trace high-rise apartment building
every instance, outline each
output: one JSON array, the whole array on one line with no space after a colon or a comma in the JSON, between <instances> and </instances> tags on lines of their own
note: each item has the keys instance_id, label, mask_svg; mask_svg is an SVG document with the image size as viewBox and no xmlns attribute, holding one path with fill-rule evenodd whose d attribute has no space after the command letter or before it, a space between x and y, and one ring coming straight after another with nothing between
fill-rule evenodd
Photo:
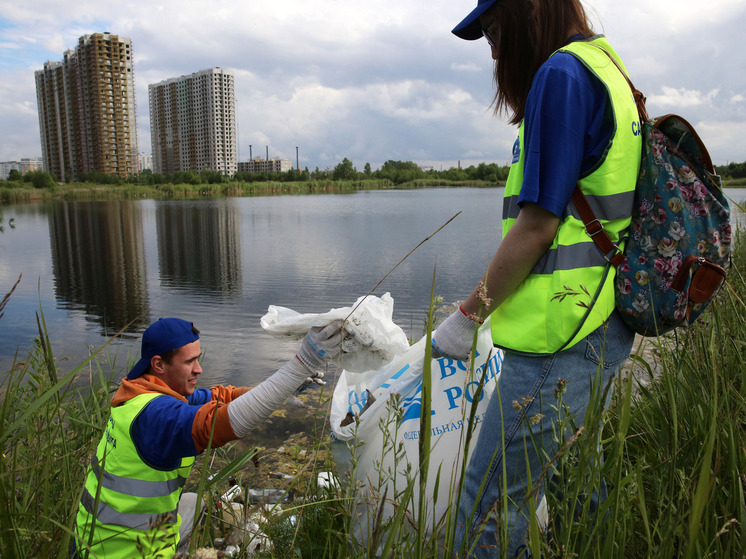
<instances>
[{"instance_id":1,"label":"high-rise apartment building","mask_svg":"<svg viewBox=\"0 0 746 559\"><path fill-rule=\"evenodd\" d=\"M177 171L198 171L208 169L228 175L235 175L237 162L236 120L234 82L234 75L217 67L153 84L148 86L152 145L153 169L155 173L171 173Z\"/></svg>"},{"instance_id":2,"label":"high-rise apartment building","mask_svg":"<svg viewBox=\"0 0 746 559\"><path fill-rule=\"evenodd\" d=\"M132 48L130 39L106 32L80 37L77 47L64 53L62 62L46 62L43 69L35 72L42 148L45 169L59 180L74 180L83 172L97 171L124 177L138 171L135 99Z\"/></svg>"}]
</instances>

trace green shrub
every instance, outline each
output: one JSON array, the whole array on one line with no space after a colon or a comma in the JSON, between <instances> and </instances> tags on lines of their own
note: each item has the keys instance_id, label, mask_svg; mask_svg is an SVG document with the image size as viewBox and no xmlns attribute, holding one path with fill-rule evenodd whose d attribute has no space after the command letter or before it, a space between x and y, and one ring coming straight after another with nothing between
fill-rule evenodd
<instances>
[{"instance_id":1,"label":"green shrub","mask_svg":"<svg viewBox=\"0 0 746 559\"><path fill-rule=\"evenodd\" d=\"M54 179L51 174L43 171L31 171L25 175L24 180L28 177L30 181L36 189L52 189L56 187L57 183Z\"/></svg>"}]
</instances>

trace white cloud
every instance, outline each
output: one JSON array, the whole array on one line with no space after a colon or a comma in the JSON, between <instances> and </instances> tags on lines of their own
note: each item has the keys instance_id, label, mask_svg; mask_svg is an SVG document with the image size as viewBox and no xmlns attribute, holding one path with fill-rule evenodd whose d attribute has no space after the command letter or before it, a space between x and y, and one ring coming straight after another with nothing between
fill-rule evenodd
<instances>
[{"instance_id":1,"label":"white cloud","mask_svg":"<svg viewBox=\"0 0 746 559\"><path fill-rule=\"evenodd\" d=\"M469 42L456 39L449 31L476 4L476 0L381 0L374 2L279 0L271 7L249 2L185 0L107 2L80 0L73 9L53 0L31 0L0 5L0 119L4 131L0 138L0 161L40 154L33 70L48 60L61 60L64 51L75 46L80 35L107 30L133 39L139 144L141 151L150 152L147 84L217 66L235 71L240 157L246 160L250 144L255 155L270 145L270 154L295 159L295 146L300 148L301 166L333 166L347 156L361 169L366 161L375 166L389 159L418 159L431 162L483 161L507 162L516 130L491 116L492 62L483 41ZM647 94L650 113L679 112L692 121L723 121L746 136L743 93L746 89L746 74L732 70L746 65L740 39L746 18L746 8L741 0L711 0L704 11L701 6L667 0L651 4L645 0L588 0L599 30L605 32L623 58L636 85ZM711 149L715 161L746 160L742 142L734 140Z\"/></svg>"},{"instance_id":2,"label":"white cloud","mask_svg":"<svg viewBox=\"0 0 746 559\"><path fill-rule=\"evenodd\" d=\"M673 36L680 40L685 39L684 35L689 34L689 40L701 40L703 34L711 32L705 26L719 24L734 17L743 16L744 6L742 0L716 0L707 2L706 6L700 3L677 0L658 0L654 2L648 2L644 0L634 0L620 3L616 0L591 0L584 3L591 6L591 13L596 12L600 17L606 29L625 28L628 34L635 35L638 40L648 37L655 39Z\"/></svg>"},{"instance_id":3,"label":"white cloud","mask_svg":"<svg viewBox=\"0 0 746 559\"><path fill-rule=\"evenodd\" d=\"M63 52L68 49L73 47L69 45L65 45L63 37L61 33L53 33L50 37L42 42L42 44L47 51L54 52Z\"/></svg>"},{"instance_id":4,"label":"white cloud","mask_svg":"<svg viewBox=\"0 0 746 559\"><path fill-rule=\"evenodd\" d=\"M682 109L711 104L720 91L717 89L706 92L695 90L690 90L683 88L675 88L666 86L662 86L662 93L648 96L648 103L657 105L666 108L674 107Z\"/></svg>"},{"instance_id":5,"label":"white cloud","mask_svg":"<svg viewBox=\"0 0 746 559\"><path fill-rule=\"evenodd\" d=\"M41 150L39 133L35 86L33 71L29 68L14 69L0 78L0 119L2 131L0 135L0 161L17 160L22 157L32 157L41 156Z\"/></svg>"},{"instance_id":6,"label":"white cloud","mask_svg":"<svg viewBox=\"0 0 746 559\"><path fill-rule=\"evenodd\" d=\"M484 71L484 67L482 67L473 62L469 62L465 63L452 63L450 69L456 71L473 72Z\"/></svg>"},{"instance_id":7,"label":"white cloud","mask_svg":"<svg viewBox=\"0 0 746 559\"><path fill-rule=\"evenodd\" d=\"M746 119L742 118L737 120L705 120L697 122L691 121L708 150L715 164L724 164L730 162L742 162L746 160L746 154L743 149L743 133L746 128ZM738 146L737 150L733 152L733 146Z\"/></svg>"}]
</instances>

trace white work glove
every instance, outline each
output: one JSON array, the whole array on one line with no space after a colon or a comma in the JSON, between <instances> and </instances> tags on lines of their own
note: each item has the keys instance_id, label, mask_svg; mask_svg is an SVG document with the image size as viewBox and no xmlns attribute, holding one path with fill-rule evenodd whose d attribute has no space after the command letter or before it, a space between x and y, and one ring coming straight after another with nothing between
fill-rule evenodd
<instances>
[{"instance_id":1,"label":"white work glove","mask_svg":"<svg viewBox=\"0 0 746 559\"><path fill-rule=\"evenodd\" d=\"M466 360L472 348L475 329L479 324L467 316L460 307L457 311L451 314L434 332L431 343L433 358L445 357L462 361Z\"/></svg>"},{"instance_id":2,"label":"white work glove","mask_svg":"<svg viewBox=\"0 0 746 559\"><path fill-rule=\"evenodd\" d=\"M311 385L313 384L325 386L326 382L324 379L324 372L314 372L311 376L307 377L305 381L305 385Z\"/></svg>"},{"instance_id":3,"label":"white work glove","mask_svg":"<svg viewBox=\"0 0 746 559\"><path fill-rule=\"evenodd\" d=\"M313 382L323 379L323 373L317 373L315 369L322 367L326 360L338 354L344 332L341 320L334 322L323 328L312 328L305 337L297 355L266 380L228 404L228 413L232 429L237 437L243 437L283 404L301 385L309 379ZM305 364L305 362L313 365L313 369Z\"/></svg>"},{"instance_id":4,"label":"white work glove","mask_svg":"<svg viewBox=\"0 0 746 559\"><path fill-rule=\"evenodd\" d=\"M313 328L307 333L302 342L297 357L309 370L312 374L324 368L326 362L340 353L345 333L342 320L336 320L324 327L317 327Z\"/></svg>"}]
</instances>

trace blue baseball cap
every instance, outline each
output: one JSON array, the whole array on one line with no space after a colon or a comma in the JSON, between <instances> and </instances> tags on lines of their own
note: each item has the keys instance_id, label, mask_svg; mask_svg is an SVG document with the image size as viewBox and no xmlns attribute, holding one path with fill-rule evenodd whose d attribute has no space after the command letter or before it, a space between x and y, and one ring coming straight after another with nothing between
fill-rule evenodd
<instances>
[{"instance_id":1,"label":"blue baseball cap","mask_svg":"<svg viewBox=\"0 0 746 559\"><path fill-rule=\"evenodd\" d=\"M477 7L470 12L452 31L456 36L466 40L476 40L482 38L482 28L479 19L487 10L495 4L498 0L478 0Z\"/></svg>"},{"instance_id":2,"label":"blue baseball cap","mask_svg":"<svg viewBox=\"0 0 746 559\"><path fill-rule=\"evenodd\" d=\"M193 323L177 318L162 318L148 326L143 335L141 345L141 358L128 373L127 378L131 380L139 377L149 368L152 357L163 354L191 343L199 339L199 332L193 327Z\"/></svg>"}]
</instances>

